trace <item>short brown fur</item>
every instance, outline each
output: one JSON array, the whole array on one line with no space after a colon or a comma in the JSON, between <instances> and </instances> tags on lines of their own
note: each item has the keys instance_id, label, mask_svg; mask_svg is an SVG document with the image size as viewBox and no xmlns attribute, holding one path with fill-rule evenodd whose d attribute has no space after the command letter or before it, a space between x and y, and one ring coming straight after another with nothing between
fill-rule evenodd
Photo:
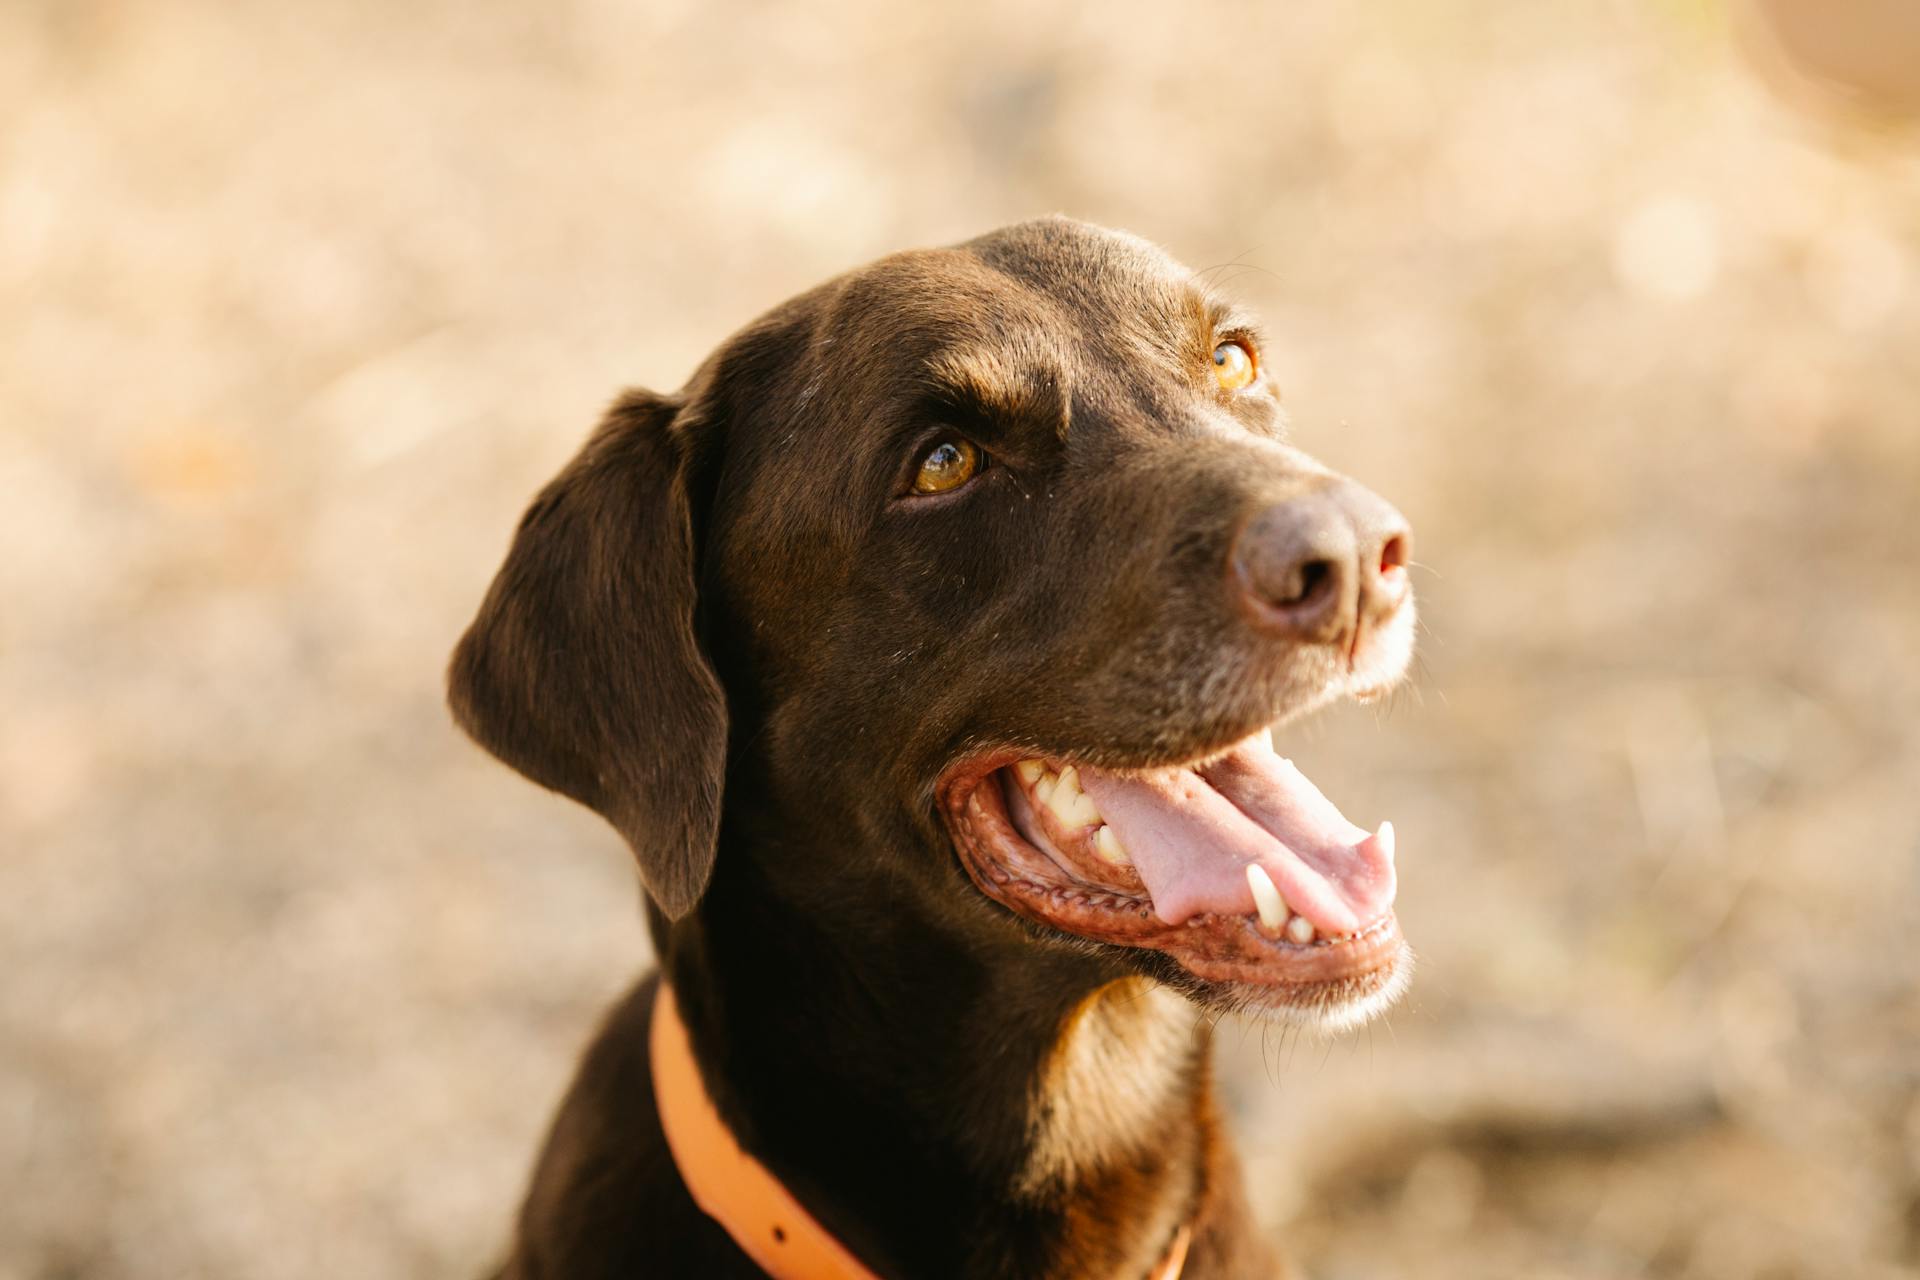
<instances>
[{"instance_id":1,"label":"short brown fur","mask_svg":"<svg viewBox=\"0 0 1920 1280\"><path fill-rule=\"evenodd\" d=\"M935 794L954 762L984 752L1070 753L1113 769L1191 758L1332 697L1338 659L1327 646L1281 645L1256 633L1226 600L1223 557L1253 515L1335 479L1285 441L1272 383L1232 397L1214 387L1205 361L1230 313L1188 273L1142 240L1051 218L954 247L889 257L786 303L726 341L676 395L629 394L534 504L450 671L459 724L515 769L604 813L632 847L650 897L649 924L713 1099L731 1130L882 1277L1141 1276L1182 1221L1196 1230L1185 1280L1273 1276L1277 1267L1248 1224L1237 1171L1211 1096L1205 1024L1168 1036L1162 1011L1132 1015L1103 1005L1158 984L1205 1002L1218 996L1158 953L1093 943L1027 922L979 893L957 861ZM587 1054L536 1167L505 1277L749 1276L759 1274L681 1185L653 1110L644 1031L658 977L647 978L611 1015ZM966 435L993 461L964 491L922 503L906 495L915 456L943 432ZM1072 1069L1077 1035L1162 1081L1163 1097L1101 1100L1096 1072ZM1125 1115L1141 1130L1102 1144L1073 1131L1072 1115Z\"/></svg>"}]
</instances>

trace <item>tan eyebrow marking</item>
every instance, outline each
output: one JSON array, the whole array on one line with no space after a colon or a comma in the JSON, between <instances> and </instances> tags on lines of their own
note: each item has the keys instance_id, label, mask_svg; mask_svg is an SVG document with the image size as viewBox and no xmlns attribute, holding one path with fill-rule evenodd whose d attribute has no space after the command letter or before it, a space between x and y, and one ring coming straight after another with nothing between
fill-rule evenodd
<instances>
[{"instance_id":1,"label":"tan eyebrow marking","mask_svg":"<svg viewBox=\"0 0 1920 1280\"><path fill-rule=\"evenodd\" d=\"M981 346L949 349L930 358L927 372L937 391L995 418L1053 421L1056 433L1064 439L1069 417L1069 400L1059 368L1052 360L1034 358L1034 353L1019 351L1009 353L997 347Z\"/></svg>"}]
</instances>

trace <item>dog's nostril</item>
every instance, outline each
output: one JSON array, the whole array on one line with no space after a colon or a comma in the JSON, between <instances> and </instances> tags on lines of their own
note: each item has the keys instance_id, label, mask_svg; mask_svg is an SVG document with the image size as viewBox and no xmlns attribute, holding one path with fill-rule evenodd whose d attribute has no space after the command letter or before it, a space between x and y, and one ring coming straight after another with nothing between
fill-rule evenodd
<instances>
[{"instance_id":1,"label":"dog's nostril","mask_svg":"<svg viewBox=\"0 0 1920 1280\"><path fill-rule=\"evenodd\" d=\"M1405 520L1384 501L1348 481L1335 478L1321 487L1257 512L1236 535L1232 557L1236 590L1261 629L1295 643L1348 643L1350 652L1366 630L1384 623L1410 595L1411 532Z\"/></svg>"},{"instance_id":2,"label":"dog's nostril","mask_svg":"<svg viewBox=\"0 0 1920 1280\"><path fill-rule=\"evenodd\" d=\"M1263 628L1301 644L1331 640L1353 610L1360 559L1354 528L1343 512L1321 494L1311 494L1261 511L1237 536L1232 561L1239 593Z\"/></svg>"},{"instance_id":3,"label":"dog's nostril","mask_svg":"<svg viewBox=\"0 0 1920 1280\"><path fill-rule=\"evenodd\" d=\"M1385 575L1404 567L1408 561L1408 540L1404 535L1396 534L1387 540L1382 550L1379 565L1380 574Z\"/></svg>"},{"instance_id":4,"label":"dog's nostril","mask_svg":"<svg viewBox=\"0 0 1920 1280\"><path fill-rule=\"evenodd\" d=\"M1316 598L1332 590L1334 581L1335 569L1330 560L1316 559L1299 563L1285 585L1292 590L1283 598L1274 599L1273 603L1282 607L1296 609L1314 602Z\"/></svg>"}]
</instances>

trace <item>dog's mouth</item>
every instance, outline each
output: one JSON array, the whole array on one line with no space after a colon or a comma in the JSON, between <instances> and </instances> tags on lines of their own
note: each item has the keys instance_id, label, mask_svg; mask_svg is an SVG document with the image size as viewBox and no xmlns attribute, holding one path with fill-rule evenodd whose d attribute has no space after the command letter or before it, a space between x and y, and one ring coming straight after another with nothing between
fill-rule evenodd
<instances>
[{"instance_id":1,"label":"dog's mouth","mask_svg":"<svg viewBox=\"0 0 1920 1280\"><path fill-rule=\"evenodd\" d=\"M945 816L963 864L983 893L1029 919L1084 939L1163 952L1202 984L1227 986L1229 998L1331 1025L1355 1024L1391 1001L1405 984L1411 960L1391 908L1395 891L1394 832L1389 822L1370 833L1352 823L1290 761L1276 754L1266 731L1196 763L1112 772L1064 759L985 757L952 769L940 790Z\"/></svg>"}]
</instances>

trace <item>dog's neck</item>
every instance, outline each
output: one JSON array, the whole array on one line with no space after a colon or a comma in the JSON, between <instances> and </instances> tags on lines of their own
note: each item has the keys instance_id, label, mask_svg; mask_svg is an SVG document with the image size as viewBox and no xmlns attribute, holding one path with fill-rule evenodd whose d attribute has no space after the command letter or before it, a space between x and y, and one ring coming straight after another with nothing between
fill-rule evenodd
<instances>
[{"instance_id":1,"label":"dog's neck","mask_svg":"<svg viewBox=\"0 0 1920 1280\"><path fill-rule=\"evenodd\" d=\"M874 910L889 901L884 884L796 900L758 858L722 853L714 882L694 915L656 936L716 1105L729 1128L832 1232L883 1272L933 1277L1020 1274L1111 1276L1146 1273L1195 1204L1214 1137L1206 1038L1190 1005L1149 981L1100 970L1079 953L1043 951L1009 938L992 945L909 911Z\"/></svg>"},{"instance_id":2,"label":"dog's neck","mask_svg":"<svg viewBox=\"0 0 1920 1280\"><path fill-rule=\"evenodd\" d=\"M1120 979L1096 989L1069 1012L1036 1080L1027 1126L1031 1140L1019 1182L1020 1189L1043 1196L1049 1189L1084 1182L1090 1175L1134 1154L1165 1118L1167 1108L1192 1082L1198 1048L1195 1011L1183 999L1158 985L1138 977Z\"/></svg>"}]
</instances>

